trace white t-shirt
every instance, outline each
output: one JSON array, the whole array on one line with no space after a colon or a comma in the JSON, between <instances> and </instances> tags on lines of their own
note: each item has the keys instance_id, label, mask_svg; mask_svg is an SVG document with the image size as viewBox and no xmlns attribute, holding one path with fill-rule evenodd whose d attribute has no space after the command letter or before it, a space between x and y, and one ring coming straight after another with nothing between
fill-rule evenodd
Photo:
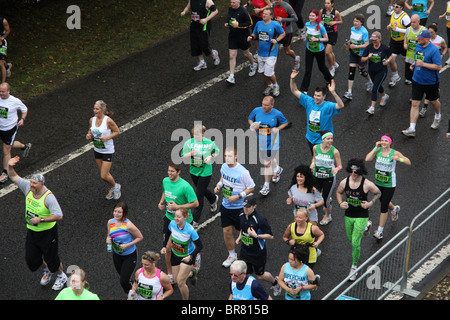
<instances>
[{"instance_id":1,"label":"white t-shirt","mask_svg":"<svg viewBox=\"0 0 450 320\"><path fill-rule=\"evenodd\" d=\"M18 116L17 111L19 110L23 113L28 111L27 107L23 104L21 100L11 95L6 99L0 99L0 131L6 131L10 130L16 126L18 121Z\"/></svg>"}]
</instances>

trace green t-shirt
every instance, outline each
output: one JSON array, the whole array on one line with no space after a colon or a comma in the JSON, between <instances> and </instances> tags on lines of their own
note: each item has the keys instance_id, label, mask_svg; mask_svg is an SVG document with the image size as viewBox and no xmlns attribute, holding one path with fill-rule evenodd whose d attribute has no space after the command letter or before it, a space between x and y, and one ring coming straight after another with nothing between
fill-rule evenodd
<instances>
[{"instance_id":1,"label":"green t-shirt","mask_svg":"<svg viewBox=\"0 0 450 320\"><path fill-rule=\"evenodd\" d=\"M200 141L196 141L195 138L191 138L190 140L186 141L183 147L182 152L182 156L185 154L195 150L196 154L193 156L191 156L190 163L190 173L196 176L208 176L212 175L212 167L211 163L204 163L204 159L210 155L219 153L219 149L212 140L204 138Z\"/></svg>"},{"instance_id":2,"label":"green t-shirt","mask_svg":"<svg viewBox=\"0 0 450 320\"><path fill-rule=\"evenodd\" d=\"M193 188L187 181L180 177L177 181L173 182L167 177L163 179L163 190L165 197L166 203L173 201L177 204L181 205L195 201L197 198L196 194ZM166 216L169 220L173 220L175 212L170 212L166 206ZM190 223L193 221L193 217L191 213L191 209L189 209L189 218L186 222Z\"/></svg>"},{"instance_id":3,"label":"green t-shirt","mask_svg":"<svg viewBox=\"0 0 450 320\"><path fill-rule=\"evenodd\" d=\"M72 289L73 288L68 287L60 291L60 292L55 299L56 300L100 300L97 294L95 294L91 292L86 289L85 288L80 296L75 295L75 294Z\"/></svg>"}]
</instances>

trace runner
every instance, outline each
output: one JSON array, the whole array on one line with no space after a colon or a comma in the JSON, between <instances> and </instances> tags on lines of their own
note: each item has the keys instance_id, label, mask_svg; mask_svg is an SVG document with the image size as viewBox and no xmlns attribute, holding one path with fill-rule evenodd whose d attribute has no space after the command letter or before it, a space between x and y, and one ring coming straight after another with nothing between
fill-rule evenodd
<instances>
[{"instance_id":1,"label":"runner","mask_svg":"<svg viewBox=\"0 0 450 320\"><path fill-rule=\"evenodd\" d=\"M375 111L375 107L379 94L381 97L380 106L385 107L390 95L385 93L385 91L382 85L387 75L387 66L392 58L390 49L388 47L381 43L381 32L376 31L371 34L370 40L373 41L365 49L360 61L364 63L369 61L368 66L369 75L373 83L371 99L371 104L366 112L373 116Z\"/></svg>"},{"instance_id":2,"label":"runner","mask_svg":"<svg viewBox=\"0 0 450 320\"><path fill-rule=\"evenodd\" d=\"M93 293L89 291L89 283L87 282L85 270L81 269L74 270L69 278L70 287L61 290L55 299L56 300L100 300L97 294Z\"/></svg>"},{"instance_id":3,"label":"runner","mask_svg":"<svg viewBox=\"0 0 450 320\"><path fill-rule=\"evenodd\" d=\"M278 284L276 276L275 279L270 272L264 270L267 260L267 251L266 240L270 240L274 238L271 227L265 217L256 210L257 205L256 196L250 195L244 200L243 207L244 205L243 211L240 215L240 234L236 241L236 244L241 244L240 259L246 262L247 266L247 274L251 274L254 272L258 280L263 280L271 284L274 296L278 296L281 292L281 289Z\"/></svg>"},{"instance_id":4,"label":"runner","mask_svg":"<svg viewBox=\"0 0 450 320\"><path fill-rule=\"evenodd\" d=\"M350 272L350 281L355 281L357 274L355 271L361 254L361 241L363 236L368 234L372 224L369 218L369 209L381 195L380 191L374 183L363 177L367 174L367 170L362 159L356 159L354 158L349 160L347 165L346 170L350 175L341 181L336 192L336 197L339 204L340 208L345 210L345 228L348 240L352 246L352 266ZM372 200L368 202L368 193L374 194Z\"/></svg>"},{"instance_id":5,"label":"runner","mask_svg":"<svg viewBox=\"0 0 450 320\"><path fill-rule=\"evenodd\" d=\"M349 52L349 67L348 86L348 90L344 93L343 97L348 100L352 100L353 96L352 91L357 66L361 76L367 80L366 85L366 91L372 91L373 85L368 73L365 69L365 64L361 60L364 50L369 44L369 35L367 30L364 26L365 19L364 15L358 13L354 15L353 22L353 26L351 30L350 40L345 42L345 47Z\"/></svg>"},{"instance_id":6,"label":"runner","mask_svg":"<svg viewBox=\"0 0 450 320\"><path fill-rule=\"evenodd\" d=\"M107 235L106 240L107 246L107 250L112 253L114 266L120 277L120 286L127 295L132 287L132 281L131 279L135 269L137 260L137 249L136 244L143 240L143 236L139 229L128 219L128 215L129 211L128 206L125 202L118 202L113 209L113 218L108 220L107 227Z\"/></svg>"},{"instance_id":7,"label":"runner","mask_svg":"<svg viewBox=\"0 0 450 320\"><path fill-rule=\"evenodd\" d=\"M450 46L450 1L447 1L446 6L446 12L439 16L439 19L447 18L446 19L447 42ZM450 56L447 61L445 63L448 65L450 65Z\"/></svg>"},{"instance_id":8,"label":"runner","mask_svg":"<svg viewBox=\"0 0 450 320\"><path fill-rule=\"evenodd\" d=\"M228 300L272 300L272 298L265 290L258 281L252 276L247 274L247 266L245 261L240 260L236 260L231 264L230 269L230 274L231 278L230 283L230 294Z\"/></svg>"},{"instance_id":9,"label":"runner","mask_svg":"<svg viewBox=\"0 0 450 320\"><path fill-rule=\"evenodd\" d=\"M8 175L12 182L15 183L26 197L25 206L25 217L27 229L27 233L25 243L25 257L28 268L33 272L41 268L43 269L43 275L40 282L42 286L46 286L51 280L53 273L57 273L57 277L51 289L58 291L62 289L68 278L63 271L63 266L58 253L58 235L57 222L63 220L63 214L60 206L55 196L45 185L45 177L41 174L33 174L29 180L21 178L16 172L14 168L20 160L19 156L10 159L8 163Z\"/></svg>"},{"instance_id":10,"label":"runner","mask_svg":"<svg viewBox=\"0 0 450 320\"><path fill-rule=\"evenodd\" d=\"M199 71L208 67L204 57L211 55L216 66L220 64L220 59L217 50L211 49L210 39L211 31L211 25L210 21L218 14L217 8L212 0L189 0L185 8L181 13L181 16L185 16L191 10L190 38L191 50L191 55L198 58L199 63L194 67L194 71Z\"/></svg>"},{"instance_id":11,"label":"runner","mask_svg":"<svg viewBox=\"0 0 450 320\"><path fill-rule=\"evenodd\" d=\"M310 222L308 211L304 207L298 209L294 218L294 222L288 225L283 235L282 239L286 244L291 246L291 250L297 248L304 248L307 252L307 256L304 261L312 270L317 262L317 258L320 254L320 250L318 247L324 239L324 234L317 225Z\"/></svg>"},{"instance_id":12,"label":"runner","mask_svg":"<svg viewBox=\"0 0 450 320\"><path fill-rule=\"evenodd\" d=\"M411 161L400 152L391 148L393 141L391 134L384 134L379 141L377 141L374 149L367 154L365 160L368 162L376 158L375 165L375 183L381 192L381 211L379 221L379 227L373 236L380 240L383 238L383 232L388 216L388 209L391 210L392 221L398 221L398 214L401 206L395 205L391 202L396 188L396 175L395 170L397 161L407 165L411 165Z\"/></svg>"},{"instance_id":13,"label":"runner","mask_svg":"<svg viewBox=\"0 0 450 320\"><path fill-rule=\"evenodd\" d=\"M250 70L248 75L251 77L255 75L257 70L257 64L249 49L251 45L246 39L251 35L251 29L253 22L246 8L242 6L240 0L230 0L230 6L228 10L228 19L224 26L229 28L228 44L229 52L229 61L230 73L226 81L228 83L235 84L235 77L234 77L236 65L236 61L238 50L240 49L245 58L250 62Z\"/></svg>"},{"instance_id":14,"label":"runner","mask_svg":"<svg viewBox=\"0 0 450 320\"><path fill-rule=\"evenodd\" d=\"M173 288L170 282L168 275L161 271L156 265L160 258L160 254L150 251L146 251L142 257L142 267L135 272L135 280L132 289L132 294L133 300L163 300L173 294Z\"/></svg>"},{"instance_id":15,"label":"runner","mask_svg":"<svg viewBox=\"0 0 450 320\"><path fill-rule=\"evenodd\" d=\"M398 73L398 67L397 63L396 58L399 54L402 60L405 60L406 52L405 48L403 43L407 27L409 27L411 20L408 14L403 11L405 4L405 0L395 0L394 11L390 19L390 23L387 27L391 34L391 38L390 40L389 47L392 53L392 58L389 65L392 73L391 80L389 83L389 87L393 87L401 80L401 76Z\"/></svg>"},{"instance_id":16,"label":"runner","mask_svg":"<svg viewBox=\"0 0 450 320\"><path fill-rule=\"evenodd\" d=\"M272 93L275 98L280 94L279 86L275 74L275 69L278 53L278 43L284 38L286 34L281 25L273 20L273 13L272 9L264 9L263 14L263 20L257 22L251 35L247 40L250 41L256 39L258 40L258 73L261 73L267 87L263 93L266 96Z\"/></svg>"},{"instance_id":17,"label":"runner","mask_svg":"<svg viewBox=\"0 0 450 320\"><path fill-rule=\"evenodd\" d=\"M322 196L315 186L315 179L310 168L305 165L300 165L294 169L294 174L292 178L286 201L287 205L294 205L293 213L295 217L297 211L301 208L307 208L309 218L312 224L317 225L318 221L318 215L317 208L324 204L324 200Z\"/></svg>"},{"instance_id":18,"label":"runner","mask_svg":"<svg viewBox=\"0 0 450 320\"><path fill-rule=\"evenodd\" d=\"M305 73L300 87L300 91L306 94L308 90L311 80L313 61L316 59L318 67L324 78L328 86L333 78L325 64L325 47L324 43L328 43L328 36L326 28L320 23L320 19L319 12L314 9L309 12L309 21L305 24L306 32L301 38L307 41L305 52Z\"/></svg>"},{"instance_id":19,"label":"runner","mask_svg":"<svg viewBox=\"0 0 450 320\"><path fill-rule=\"evenodd\" d=\"M313 271L307 264L307 252L302 248L296 248L296 249L289 251L288 262L283 265L278 276L278 282L282 289L286 290L285 297L286 300L311 300L311 290L318 288L318 276L315 275Z\"/></svg>"},{"instance_id":20,"label":"runner","mask_svg":"<svg viewBox=\"0 0 450 320\"><path fill-rule=\"evenodd\" d=\"M23 150L22 157L27 157L31 147L31 143L24 144L16 140L15 140L19 127L23 126L26 118L28 115L28 108L23 104L21 100L11 95L10 94L10 85L5 82L0 85L0 138L3 143L3 170L0 176L0 183L5 183L8 179L8 175L7 171L8 163L11 158L11 149L14 148ZM21 114L21 118L19 119L18 114L19 110Z\"/></svg>"},{"instance_id":21,"label":"runner","mask_svg":"<svg viewBox=\"0 0 450 320\"><path fill-rule=\"evenodd\" d=\"M441 105L439 99L439 92L440 76L439 72L442 67L442 62L440 52L430 41L431 35L429 31L425 29L418 36L418 43L415 50L415 63L411 67L414 71L412 89L412 98L410 114L410 126L401 132L408 137L415 137L417 120L419 116L419 106L422 99L424 97L430 101L433 107L435 113L434 120L431 126L432 129L438 129L441 119L441 112L440 114Z\"/></svg>"},{"instance_id":22,"label":"runner","mask_svg":"<svg viewBox=\"0 0 450 320\"><path fill-rule=\"evenodd\" d=\"M196 256L203 248L202 244L197 232L187 221L189 217L188 209L184 208L178 208L175 213L174 218L170 223L166 232L167 243L164 243L160 254L166 254L166 256L170 256L171 265L173 270L173 276L179 288L183 300L189 300L189 289L186 283L190 272L195 261ZM167 252L167 248L171 248L170 255Z\"/></svg>"},{"instance_id":23,"label":"runner","mask_svg":"<svg viewBox=\"0 0 450 320\"><path fill-rule=\"evenodd\" d=\"M338 34L337 29L337 25L341 25L343 23L342 18L339 11L334 8L334 0L324 0L324 8L320 10L319 15L326 29L328 37L328 41L325 45L325 52L326 58L328 62L329 67L329 71L332 77L334 77L336 69L340 66L336 61L334 52L333 51L333 46L335 46L337 42Z\"/></svg>"},{"instance_id":24,"label":"runner","mask_svg":"<svg viewBox=\"0 0 450 320\"><path fill-rule=\"evenodd\" d=\"M166 231L170 223L174 218L175 211L180 208L184 208L188 209L189 216L186 222L191 223L193 220L191 209L198 207L199 203L195 192L192 186L184 179L180 176L181 172L181 166L173 163L169 163L168 168L168 177L164 178L162 183L163 189L161 198L158 204L158 208L166 213L163 219L163 243L167 243L168 239L165 239ZM170 255L166 255L165 260L169 277L173 281Z\"/></svg>"},{"instance_id":25,"label":"runner","mask_svg":"<svg viewBox=\"0 0 450 320\"><path fill-rule=\"evenodd\" d=\"M224 153L225 163L223 163L220 171L221 177L214 190L217 195L222 189L223 199L220 207L221 219L221 224L223 232L225 245L228 251L228 257L222 264L223 267L228 267L238 258L235 249L235 240L233 234L233 226L238 233L241 229L239 216L243 209L243 202L248 195L254 191L255 184L248 170L237 161L237 147L227 147Z\"/></svg>"},{"instance_id":26,"label":"runner","mask_svg":"<svg viewBox=\"0 0 450 320\"><path fill-rule=\"evenodd\" d=\"M253 26L255 26L257 22L262 21L263 19L263 11L272 7L272 5L271 0L249 0L245 6L247 9L251 14L251 18L253 22ZM254 39L254 43L256 50L254 57L257 61L258 59L259 44L258 39Z\"/></svg>"},{"instance_id":27,"label":"runner","mask_svg":"<svg viewBox=\"0 0 450 320\"><path fill-rule=\"evenodd\" d=\"M274 108L275 98L268 96L264 98L263 97L262 106L253 109L248 118L248 122L252 130L257 130L258 143L259 147L259 159L264 165L264 170L265 182L259 193L265 196L269 194L270 190L270 180L275 183L278 183L281 174L283 170L279 165L280 131L288 126L288 122L282 112Z\"/></svg>"},{"instance_id":28,"label":"runner","mask_svg":"<svg viewBox=\"0 0 450 320\"><path fill-rule=\"evenodd\" d=\"M286 55L292 57L294 61L293 66L293 70L298 70L300 66L300 56L297 56L295 52L291 47L291 43L293 34L293 30L292 23L298 21L298 17L293 9L290 4L282 0L276 0L273 2L274 20L281 24L283 28L287 35L279 42L283 45L283 49Z\"/></svg>"},{"instance_id":29,"label":"runner","mask_svg":"<svg viewBox=\"0 0 450 320\"><path fill-rule=\"evenodd\" d=\"M341 109L344 108L344 104L335 91L335 82L333 79L328 87L329 92L332 94L336 101L336 103L325 101L327 89L323 87L317 87L314 93L314 97L311 97L298 90L295 80L298 74L298 71L293 70L290 77L290 89L294 96L298 99L300 104L305 108L307 120L306 138L312 155L313 153L313 146L322 142L320 132L326 130L333 132L332 116L339 114Z\"/></svg>"},{"instance_id":30,"label":"runner","mask_svg":"<svg viewBox=\"0 0 450 320\"><path fill-rule=\"evenodd\" d=\"M332 211L331 201L332 193L336 184L336 174L342 169L342 165L340 153L338 149L332 145L333 143L333 134L329 130L319 132L322 136L322 143L318 144L313 147L313 158L310 166L316 181L316 186L321 193L324 200L324 216L320 223L322 225L326 225L332 221L331 211Z\"/></svg>"},{"instance_id":31,"label":"runner","mask_svg":"<svg viewBox=\"0 0 450 320\"><path fill-rule=\"evenodd\" d=\"M414 58L415 54L415 49L418 41L417 37L425 27L420 25L420 19L418 14L411 16L411 22L410 26L406 30L404 41L404 47L406 51L405 66L405 84L409 85L412 84L412 80L413 72L410 67L415 62Z\"/></svg>"},{"instance_id":32,"label":"runner","mask_svg":"<svg viewBox=\"0 0 450 320\"><path fill-rule=\"evenodd\" d=\"M432 9L434 5L434 0L411 0L411 5L409 4L409 0L406 0L405 3L406 8L412 11L411 15L418 14L420 18L420 25L426 25L427 23L428 18Z\"/></svg>"},{"instance_id":33,"label":"runner","mask_svg":"<svg viewBox=\"0 0 450 320\"><path fill-rule=\"evenodd\" d=\"M93 111L94 115L89 122L89 129L85 139L93 141L94 149L94 156L98 167L100 171L100 178L107 183L109 187L109 190L106 196L108 200L112 199L117 200L121 197L121 185L115 182L115 180L110 172L111 169L113 156L115 152L114 141L113 139L120 134L120 130L114 121L109 117L114 113L108 109L107 105L103 100L98 100L94 105Z\"/></svg>"},{"instance_id":34,"label":"runner","mask_svg":"<svg viewBox=\"0 0 450 320\"><path fill-rule=\"evenodd\" d=\"M210 212L215 212L217 209L218 196L208 189L209 184L212 176L212 167L211 163L214 157L218 155L220 151L214 142L204 137L206 131L206 127L196 123L192 129L193 138L185 142L182 151L182 156L189 159L190 165L190 174L196 188L196 194L199 205L193 210L193 220L192 224L194 228L198 228L203 208L204 196L210 202Z\"/></svg>"}]
</instances>

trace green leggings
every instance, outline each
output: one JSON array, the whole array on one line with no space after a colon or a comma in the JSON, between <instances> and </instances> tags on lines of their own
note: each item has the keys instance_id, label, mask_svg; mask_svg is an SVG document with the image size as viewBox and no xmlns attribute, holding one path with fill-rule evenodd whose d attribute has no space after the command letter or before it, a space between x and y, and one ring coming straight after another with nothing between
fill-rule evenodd
<instances>
[{"instance_id":1,"label":"green leggings","mask_svg":"<svg viewBox=\"0 0 450 320\"><path fill-rule=\"evenodd\" d=\"M369 218L353 218L345 216L345 227L348 240L352 243L352 252L353 266L357 266L360 257L361 249L360 245L362 237L368 222Z\"/></svg>"}]
</instances>

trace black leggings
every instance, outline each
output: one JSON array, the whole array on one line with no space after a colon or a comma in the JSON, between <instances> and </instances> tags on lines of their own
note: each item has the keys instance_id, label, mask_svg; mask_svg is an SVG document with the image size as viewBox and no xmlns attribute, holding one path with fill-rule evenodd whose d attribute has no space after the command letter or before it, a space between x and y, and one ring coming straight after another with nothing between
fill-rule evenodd
<instances>
[{"instance_id":1,"label":"black leggings","mask_svg":"<svg viewBox=\"0 0 450 320\"><path fill-rule=\"evenodd\" d=\"M214 193L207 188L209 184L212 176L198 176L191 174L191 177L196 187L196 195L199 203L198 207L194 208L192 213L194 222L199 222L203 208L204 202L204 197L206 197L209 203L213 204L217 198Z\"/></svg>"},{"instance_id":2,"label":"black leggings","mask_svg":"<svg viewBox=\"0 0 450 320\"><path fill-rule=\"evenodd\" d=\"M385 79L388 73L384 70L380 71L376 73L371 72L369 68L369 75L373 83L372 93L371 100L373 101L377 101L378 99L378 93L380 93L381 94L385 92L383 87L382 84Z\"/></svg>"},{"instance_id":3,"label":"black leggings","mask_svg":"<svg viewBox=\"0 0 450 320\"><path fill-rule=\"evenodd\" d=\"M300 91L307 92L310 84L312 72L314 57L316 59L319 69L323 75L327 83L330 83L333 78L330 73L328 68L326 67L325 60L325 50L317 52L312 52L308 49L306 49L305 56L305 71L302 83L301 84Z\"/></svg>"},{"instance_id":4,"label":"black leggings","mask_svg":"<svg viewBox=\"0 0 450 320\"><path fill-rule=\"evenodd\" d=\"M304 4L305 0L289 0L289 3L292 7L298 18L298 20L296 23L297 27L300 29L302 29L305 25L305 24L302 17L302 11Z\"/></svg>"},{"instance_id":5,"label":"black leggings","mask_svg":"<svg viewBox=\"0 0 450 320\"><path fill-rule=\"evenodd\" d=\"M130 254L125 256L119 255L113 252L113 262L116 270L120 276L120 283L125 293L128 293L132 286L132 276L134 273L137 261L137 250Z\"/></svg>"}]
</instances>

